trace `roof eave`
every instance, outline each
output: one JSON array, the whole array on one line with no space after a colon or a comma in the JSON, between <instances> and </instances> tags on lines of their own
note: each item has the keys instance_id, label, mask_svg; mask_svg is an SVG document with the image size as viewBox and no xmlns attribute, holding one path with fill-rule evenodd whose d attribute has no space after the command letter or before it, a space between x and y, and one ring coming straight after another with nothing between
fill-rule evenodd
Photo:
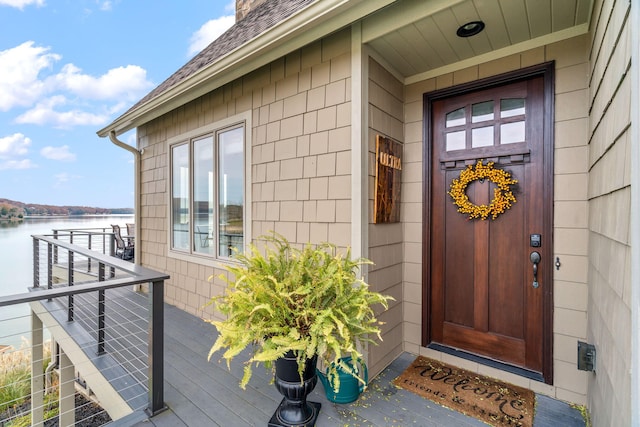
<instances>
[{"instance_id":1,"label":"roof eave","mask_svg":"<svg viewBox=\"0 0 640 427\"><path fill-rule=\"evenodd\" d=\"M168 112L248 73L294 50L335 31L396 1L397 0L323 0L314 3L294 14L248 42L235 49L139 107L124 114L107 126L97 132L98 136L105 137L112 131L119 135L150 121Z\"/></svg>"}]
</instances>

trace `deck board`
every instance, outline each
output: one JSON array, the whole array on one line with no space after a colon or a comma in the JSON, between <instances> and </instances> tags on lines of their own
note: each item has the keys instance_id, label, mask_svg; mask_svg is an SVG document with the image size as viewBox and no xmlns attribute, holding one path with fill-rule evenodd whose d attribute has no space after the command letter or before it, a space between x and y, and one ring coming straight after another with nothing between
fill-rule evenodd
<instances>
[{"instance_id":1,"label":"deck board","mask_svg":"<svg viewBox=\"0 0 640 427\"><path fill-rule=\"evenodd\" d=\"M165 305L165 403L168 409L147 420L131 422L138 427L158 426L265 426L282 398L271 382L272 372L261 367L254 368L253 376L245 391L238 386L243 373L243 364L250 356L246 350L234 360L229 369L218 353L208 362L207 354L217 335L214 326L173 306ZM334 404L326 399L323 386L320 382L307 399L323 404L317 422L317 427L369 426L373 427L410 426L440 427L444 426L471 427L487 426L483 422L441 406L406 390L395 387L392 382L415 358L413 354L403 353L372 381L366 392L353 404ZM135 360L122 365L144 370L136 359L147 349L139 343L146 342L146 325L140 321L141 313L147 306L146 296L128 289L118 289L117 292L108 293L107 318L110 335L109 348ZM538 394L534 427L556 426L581 427L585 425L580 412L565 403ZM94 335L95 325L91 319L96 297L86 297L78 306L80 318L89 319L87 324Z\"/></svg>"},{"instance_id":2,"label":"deck board","mask_svg":"<svg viewBox=\"0 0 640 427\"><path fill-rule=\"evenodd\" d=\"M189 426L212 425L234 426L255 425L264 426L281 400L281 396L270 382L271 372L261 368L254 369L254 375L246 390L239 389L238 383L242 375L242 361L249 357L246 353L234 360L229 371L225 362L218 363L218 354L207 362L207 354L216 336L215 327L175 307L167 305L165 309L165 401L169 409L143 423L138 423L139 427L150 426L185 425ZM442 427L447 426L474 427L487 426L480 421L443 407L406 390L395 387L391 382L396 377L412 362L415 356L405 352L373 380L365 393L355 403L343 405L330 402L325 398L323 386L319 383L307 399L323 403L316 426L320 427L367 426L377 427L408 426ZM585 425L579 412L565 403L543 396L537 396L538 404L534 427L556 426L560 419L565 426L581 427Z\"/></svg>"}]
</instances>

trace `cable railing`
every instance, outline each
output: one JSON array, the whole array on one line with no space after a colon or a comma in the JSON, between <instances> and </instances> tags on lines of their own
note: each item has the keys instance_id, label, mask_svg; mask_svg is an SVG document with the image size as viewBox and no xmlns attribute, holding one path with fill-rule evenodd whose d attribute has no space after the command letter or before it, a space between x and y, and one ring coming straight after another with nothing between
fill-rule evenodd
<instances>
[{"instance_id":1,"label":"cable railing","mask_svg":"<svg viewBox=\"0 0 640 427\"><path fill-rule=\"evenodd\" d=\"M33 287L26 293L0 297L0 412L0 426L45 425L45 420L57 418L58 425L101 425L126 417L145 418L164 409L163 384L163 287L168 276L111 256L102 252L87 249L88 242L100 242L98 248L111 239L110 233L97 231L97 238L86 233L73 233L73 244L70 233L60 233L50 236L33 236Z\"/></svg>"}]
</instances>

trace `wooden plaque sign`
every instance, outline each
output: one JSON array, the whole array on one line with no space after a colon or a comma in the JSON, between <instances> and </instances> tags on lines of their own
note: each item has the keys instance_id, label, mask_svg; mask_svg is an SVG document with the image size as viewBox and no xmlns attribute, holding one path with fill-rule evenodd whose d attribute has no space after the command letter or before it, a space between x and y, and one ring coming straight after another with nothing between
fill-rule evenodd
<instances>
[{"instance_id":1,"label":"wooden plaque sign","mask_svg":"<svg viewBox=\"0 0 640 427\"><path fill-rule=\"evenodd\" d=\"M400 204L402 160L403 146L399 143L381 135L377 135L376 140L376 165L374 205L374 223L391 223L400 221Z\"/></svg>"}]
</instances>

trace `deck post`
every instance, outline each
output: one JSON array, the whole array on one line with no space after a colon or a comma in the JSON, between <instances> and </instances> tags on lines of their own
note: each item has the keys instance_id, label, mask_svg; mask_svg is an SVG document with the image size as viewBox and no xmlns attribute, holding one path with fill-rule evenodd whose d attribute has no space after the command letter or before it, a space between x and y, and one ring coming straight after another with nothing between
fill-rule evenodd
<instances>
[{"instance_id":1,"label":"deck post","mask_svg":"<svg viewBox=\"0 0 640 427\"><path fill-rule=\"evenodd\" d=\"M148 364L149 376L148 374L149 387L148 406L147 410L148 415L153 416L166 409L164 402L164 371L163 367L164 363L164 280L151 282L149 292L149 314L148 351L149 357Z\"/></svg>"},{"instance_id":2,"label":"deck post","mask_svg":"<svg viewBox=\"0 0 640 427\"><path fill-rule=\"evenodd\" d=\"M43 325L41 320L33 310L31 310L31 393L31 425L35 427L43 427L44 405L43 359Z\"/></svg>"},{"instance_id":3,"label":"deck post","mask_svg":"<svg viewBox=\"0 0 640 427\"><path fill-rule=\"evenodd\" d=\"M59 426L71 426L75 425L75 371L74 366L62 347L60 347L60 369L59 392Z\"/></svg>"}]
</instances>

